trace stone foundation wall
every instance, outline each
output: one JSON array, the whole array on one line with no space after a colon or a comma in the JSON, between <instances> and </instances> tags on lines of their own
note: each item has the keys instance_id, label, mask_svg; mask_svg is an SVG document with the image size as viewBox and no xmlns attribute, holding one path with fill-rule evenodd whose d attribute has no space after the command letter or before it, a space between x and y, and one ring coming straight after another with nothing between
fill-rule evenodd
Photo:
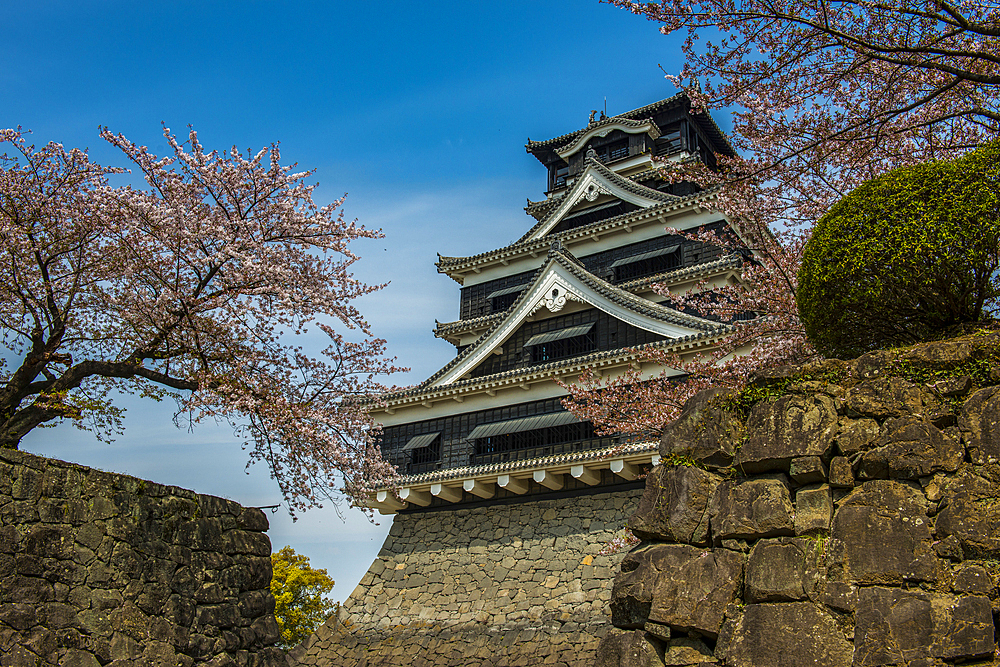
<instances>
[{"instance_id":1,"label":"stone foundation wall","mask_svg":"<svg viewBox=\"0 0 1000 667\"><path fill-rule=\"evenodd\" d=\"M712 389L691 398L679 420L665 428L659 452L665 461L646 477L646 491L628 526L645 541L625 557L614 585L610 611L616 629L606 634L592 663L598 667L714 666L719 667L943 667L947 665L999 665L1000 577L1000 334L993 333L866 355L850 363L833 360L801 368L785 368L755 379L751 390L736 394Z\"/></svg>"},{"instance_id":2,"label":"stone foundation wall","mask_svg":"<svg viewBox=\"0 0 1000 667\"><path fill-rule=\"evenodd\" d=\"M266 515L228 500L10 450L0 450L0 664L4 667L38 667L45 665L88 667L235 665L242 667L275 667L286 664L283 653L271 646L279 638L269 586L272 573Z\"/></svg>"},{"instance_id":3,"label":"stone foundation wall","mask_svg":"<svg viewBox=\"0 0 1000 667\"><path fill-rule=\"evenodd\" d=\"M591 664L599 640L610 628L607 610L613 575L623 554L607 556L597 554L631 515L642 490L632 488L603 493L445 511L428 511L396 515L382 551L349 599L342 606L340 614L289 655L302 666L409 665L420 667L460 665L505 666L545 664L566 667Z\"/></svg>"}]
</instances>

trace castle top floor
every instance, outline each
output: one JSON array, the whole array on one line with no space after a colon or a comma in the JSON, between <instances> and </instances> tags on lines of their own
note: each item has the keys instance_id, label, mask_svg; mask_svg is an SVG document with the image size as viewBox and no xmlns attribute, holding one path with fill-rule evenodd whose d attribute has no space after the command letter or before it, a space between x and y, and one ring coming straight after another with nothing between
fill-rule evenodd
<instances>
[{"instance_id":1,"label":"castle top floor","mask_svg":"<svg viewBox=\"0 0 1000 667\"><path fill-rule=\"evenodd\" d=\"M587 125L575 131L542 141L528 141L524 148L547 168L546 199L558 196L572 185L585 168L585 159L589 151L602 163L618 175L633 176L652 167L652 157L666 157L678 160L697 159L714 168L715 154L734 155L733 148L709 114L692 112L690 98L683 92L654 103L610 117L592 111Z\"/></svg>"}]
</instances>

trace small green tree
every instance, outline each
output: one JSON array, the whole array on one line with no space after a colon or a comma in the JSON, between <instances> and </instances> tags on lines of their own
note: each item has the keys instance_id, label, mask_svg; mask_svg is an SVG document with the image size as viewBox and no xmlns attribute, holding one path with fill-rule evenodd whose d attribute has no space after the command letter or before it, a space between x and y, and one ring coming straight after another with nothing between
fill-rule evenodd
<instances>
[{"instance_id":1,"label":"small green tree","mask_svg":"<svg viewBox=\"0 0 1000 667\"><path fill-rule=\"evenodd\" d=\"M894 170L861 185L838 203L820 220L804 251L798 279L797 305L809 340L824 355L850 359L871 350L935 338L960 325L991 319L1000 293L1000 140L995 140L955 160L931 162Z\"/></svg>"},{"instance_id":2,"label":"small green tree","mask_svg":"<svg viewBox=\"0 0 1000 667\"><path fill-rule=\"evenodd\" d=\"M298 554L288 545L279 551L271 554L272 568L271 592L275 599L275 616L281 632L281 639L277 646L283 649L290 649L303 641L337 609L338 604L322 596L333 588L334 582L327 574L325 569L310 568L308 557Z\"/></svg>"}]
</instances>

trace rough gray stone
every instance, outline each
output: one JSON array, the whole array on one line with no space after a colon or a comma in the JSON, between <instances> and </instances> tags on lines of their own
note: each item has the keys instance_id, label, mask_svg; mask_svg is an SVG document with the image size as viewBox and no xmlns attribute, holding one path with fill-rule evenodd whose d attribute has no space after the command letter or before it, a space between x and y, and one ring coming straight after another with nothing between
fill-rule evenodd
<instances>
[{"instance_id":1,"label":"rough gray stone","mask_svg":"<svg viewBox=\"0 0 1000 667\"><path fill-rule=\"evenodd\" d=\"M790 501L787 481L783 475L768 475L762 477L737 480L725 480L716 487L710 503L712 533L715 540L730 539L756 539L786 535L794 535L793 507Z\"/></svg>"},{"instance_id":2,"label":"rough gray stone","mask_svg":"<svg viewBox=\"0 0 1000 667\"><path fill-rule=\"evenodd\" d=\"M733 395L732 391L721 388L710 388L696 394L687 400L679 417L663 428L659 450L661 457L668 458L673 455L689 456L711 467L725 467L731 463L737 445L743 438L743 425L736 416L723 409L722 403Z\"/></svg>"},{"instance_id":3,"label":"rough gray stone","mask_svg":"<svg viewBox=\"0 0 1000 667\"><path fill-rule=\"evenodd\" d=\"M881 429L878 423L873 419L853 419L845 417L841 417L838 424L838 431L834 440L837 452L846 457L851 457L859 452L867 450L877 439L881 433Z\"/></svg>"},{"instance_id":4,"label":"rough gray stone","mask_svg":"<svg viewBox=\"0 0 1000 667\"><path fill-rule=\"evenodd\" d=\"M0 601L0 662L4 665L74 665L78 667L156 665L195 667L227 661L244 666L271 664L282 654L267 647L277 638L270 587L271 570L269 541L264 533L235 527L240 523L267 529L259 510L247 510L230 501L35 456L22 452L0 449L0 465L11 484L0 483ZM8 511L20 503L37 505L38 512ZM265 636L256 636L249 626L262 623ZM229 554L221 552L225 533ZM242 604L256 596L265 602ZM177 541L202 549L192 551ZM13 500L14 491L26 500Z\"/></svg>"},{"instance_id":5,"label":"rough gray stone","mask_svg":"<svg viewBox=\"0 0 1000 667\"><path fill-rule=\"evenodd\" d=\"M817 456L828 459L837 427L837 412L832 398L821 394L811 395L790 394L783 396L772 402L765 401L754 406L747 424L747 439L737 454L734 464L747 474L766 472L770 470L788 471L791 460L798 457Z\"/></svg>"},{"instance_id":6,"label":"rough gray stone","mask_svg":"<svg viewBox=\"0 0 1000 667\"><path fill-rule=\"evenodd\" d=\"M884 665L913 664L918 660L932 658L955 660L990 656L995 649L993 622L988 598L975 596L960 597L893 588L872 587L859 590L856 614L856 645L855 666L872 667Z\"/></svg>"},{"instance_id":7,"label":"rough gray stone","mask_svg":"<svg viewBox=\"0 0 1000 667\"><path fill-rule=\"evenodd\" d=\"M830 487L824 484L818 486L801 488L796 491L795 498L795 514L794 523L796 535L819 533L827 533L830 529L833 512L833 503Z\"/></svg>"},{"instance_id":8,"label":"rough gray stone","mask_svg":"<svg viewBox=\"0 0 1000 667\"><path fill-rule=\"evenodd\" d=\"M932 541L926 500L921 492L901 482L876 479L854 489L842 502L834 517L829 549L840 559L845 580L866 585L887 584L901 584L905 581L933 581L939 577L940 563L930 546Z\"/></svg>"},{"instance_id":9,"label":"rough gray stone","mask_svg":"<svg viewBox=\"0 0 1000 667\"><path fill-rule=\"evenodd\" d=\"M937 472L955 472L964 458L964 450L960 444L927 421L910 418L896 424L869 449L862 454L859 465L859 477L863 479L882 479L891 478L914 479L931 475Z\"/></svg>"},{"instance_id":10,"label":"rough gray stone","mask_svg":"<svg viewBox=\"0 0 1000 667\"><path fill-rule=\"evenodd\" d=\"M823 667L852 667L854 648L831 615L807 601L775 604L749 604L737 619L726 621L733 626L727 630L728 639L721 656L717 647L717 657L722 658L726 667L800 667L805 664Z\"/></svg>"},{"instance_id":11,"label":"rough gray stone","mask_svg":"<svg viewBox=\"0 0 1000 667\"><path fill-rule=\"evenodd\" d=\"M749 603L803 600L806 596L805 573L809 549L808 540L760 540L754 546L747 561L744 591L744 599Z\"/></svg>"},{"instance_id":12,"label":"rough gray stone","mask_svg":"<svg viewBox=\"0 0 1000 667\"><path fill-rule=\"evenodd\" d=\"M968 441L969 454L972 462L981 465L1000 463L1000 387L988 387L975 392L965 401L959 423L960 428L969 434Z\"/></svg>"},{"instance_id":13,"label":"rough gray stone","mask_svg":"<svg viewBox=\"0 0 1000 667\"><path fill-rule=\"evenodd\" d=\"M829 481L831 487L838 488L852 488L855 484L855 480L851 464L846 456L837 456L832 459L830 464Z\"/></svg>"},{"instance_id":14,"label":"rough gray stone","mask_svg":"<svg viewBox=\"0 0 1000 667\"><path fill-rule=\"evenodd\" d=\"M897 418L907 416L914 416L932 419L943 411L943 406L940 400L929 390L897 377L883 377L864 382L850 389L844 399L844 406L848 417L856 418L861 417L877 419ZM851 455L846 451L842 451L846 455Z\"/></svg>"},{"instance_id":15,"label":"rough gray stone","mask_svg":"<svg viewBox=\"0 0 1000 667\"><path fill-rule=\"evenodd\" d=\"M679 630L696 630L710 636L717 634L726 606L734 600L740 585L743 567L743 556L726 550L707 551L684 545L659 545L632 551L623 562L621 573L616 577L611 600L612 621L617 627L643 628L647 620Z\"/></svg>"},{"instance_id":16,"label":"rough gray stone","mask_svg":"<svg viewBox=\"0 0 1000 667\"><path fill-rule=\"evenodd\" d=\"M827 477L826 467L823 462L822 458L818 456L807 456L792 459L789 468L789 475L797 484L810 484L825 481Z\"/></svg>"},{"instance_id":17,"label":"rough gray stone","mask_svg":"<svg viewBox=\"0 0 1000 667\"><path fill-rule=\"evenodd\" d=\"M658 465L647 475L645 491L635 512L628 520L628 526L639 539L689 543L697 545L707 544L709 540L709 501L721 478L707 471L695 467Z\"/></svg>"},{"instance_id":18,"label":"rough gray stone","mask_svg":"<svg viewBox=\"0 0 1000 667\"><path fill-rule=\"evenodd\" d=\"M662 649L651 641L649 636L641 630L628 631L612 630L602 639L598 647L593 667L658 667L663 666Z\"/></svg>"},{"instance_id":19,"label":"rough gray stone","mask_svg":"<svg viewBox=\"0 0 1000 667\"><path fill-rule=\"evenodd\" d=\"M1000 557L1000 478L1000 466L988 466L978 469L965 464L956 476L947 482L942 493L939 512L935 522L936 537L943 541L950 537L954 537L961 549L963 557L968 559Z\"/></svg>"},{"instance_id":20,"label":"rough gray stone","mask_svg":"<svg viewBox=\"0 0 1000 667\"><path fill-rule=\"evenodd\" d=\"M718 662L711 651L702 640L691 638L677 638L670 641L665 649L663 662L666 667L686 667L716 664Z\"/></svg>"}]
</instances>

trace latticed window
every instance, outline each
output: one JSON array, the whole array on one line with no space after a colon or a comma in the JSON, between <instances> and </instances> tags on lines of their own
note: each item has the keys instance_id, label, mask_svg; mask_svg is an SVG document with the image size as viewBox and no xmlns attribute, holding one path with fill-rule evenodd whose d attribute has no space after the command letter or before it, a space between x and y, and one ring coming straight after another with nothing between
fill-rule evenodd
<instances>
[{"instance_id":1,"label":"latticed window","mask_svg":"<svg viewBox=\"0 0 1000 667\"><path fill-rule=\"evenodd\" d=\"M408 472L412 474L436 468L441 458L441 432L434 432L415 436L409 440L402 450L409 453Z\"/></svg>"},{"instance_id":2,"label":"latticed window","mask_svg":"<svg viewBox=\"0 0 1000 667\"><path fill-rule=\"evenodd\" d=\"M681 126L674 126L676 127L666 129L660 137L657 143L662 146L662 154L670 154L678 152L683 149Z\"/></svg>"},{"instance_id":3,"label":"latticed window","mask_svg":"<svg viewBox=\"0 0 1000 667\"><path fill-rule=\"evenodd\" d=\"M651 251L620 259L610 264L614 271L614 277L617 283L674 269L681 267L681 244L676 244L669 247Z\"/></svg>"},{"instance_id":4,"label":"latticed window","mask_svg":"<svg viewBox=\"0 0 1000 667\"><path fill-rule=\"evenodd\" d=\"M529 355L532 363L542 363L554 360L576 356L596 349L596 338L594 334L595 322L550 331L532 336L525 344L525 349Z\"/></svg>"},{"instance_id":5,"label":"latticed window","mask_svg":"<svg viewBox=\"0 0 1000 667\"><path fill-rule=\"evenodd\" d=\"M583 441L595 438L592 423L580 421L571 413L563 411L480 425L469 434L469 438L475 442L474 456L502 460L521 457L508 455L514 453L525 453L533 455L543 455L565 450L563 446L573 444L582 445Z\"/></svg>"},{"instance_id":6,"label":"latticed window","mask_svg":"<svg viewBox=\"0 0 1000 667\"><path fill-rule=\"evenodd\" d=\"M487 297L490 301L491 305L491 312L500 312L507 309L518 299L520 295L528 286L527 283L497 290L487 295Z\"/></svg>"},{"instance_id":7,"label":"latticed window","mask_svg":"<svg viewBox=\"0 0 1000 667\"><path fill-rule=\"evenodd\" d=\"M569 165L553 166L551 174L552 184L550 189L554 190L562 187L566 185L566 181L569 173Z\"/></svg>"},{"instance_id":8,"label":"latticed window","mask_svg":"<svg viewBox=\"0 0 1000 667\"><path fill-rule=\"evenodd\" d=\"M602 146L593 148L599 161L606 163L627 157L629 154L629 143L628 138Z\"/></svg>"}]
</instances>

